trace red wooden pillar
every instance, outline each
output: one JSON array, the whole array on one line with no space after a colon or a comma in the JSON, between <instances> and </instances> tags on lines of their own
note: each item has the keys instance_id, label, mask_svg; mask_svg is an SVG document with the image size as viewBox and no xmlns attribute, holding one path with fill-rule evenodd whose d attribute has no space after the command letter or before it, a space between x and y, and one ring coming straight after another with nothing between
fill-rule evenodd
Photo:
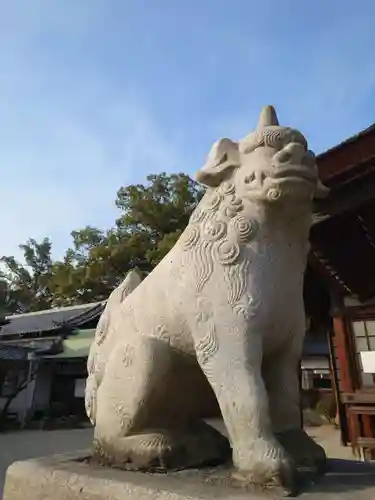
<instances>
[{"instance_id":1,"label":"red wooden pillar","mask_svg":"<svg viewBox=\"0 0 375 500\"><path fill-rule=\"evenodd\" d=\"M341 378L341 386L340 388L342 392L354 392L354 382L352 374L351 359L351 355L348 347L348 343L347 339L348 333L347 325L344 316L342 315L333 317L333 326L336 348L336 352L338 360Z\"/></svg>"},{"instance_id":2,"label":"red wooden pillar","mask_svg":"<svg viewBox=\"0 0 375 500\"><path fill-rule=\"evenodd\" d=\"M352 423L348 417L345 405L342 401L342 393L349 393L354 392L355 388L354 383L350 349L348 341L349 337L348 322L345 313L344 301L342 295L331 289L331 315L333 323L333 334L331 352L332 350L332 361L334 365L336 385L336 401L339 417L339 422L341 433L341 441L346 446L350 440L350 429L355 427L354 422ZM337 376L339 371L340 377Z\"/></svg>"}]
</instances>

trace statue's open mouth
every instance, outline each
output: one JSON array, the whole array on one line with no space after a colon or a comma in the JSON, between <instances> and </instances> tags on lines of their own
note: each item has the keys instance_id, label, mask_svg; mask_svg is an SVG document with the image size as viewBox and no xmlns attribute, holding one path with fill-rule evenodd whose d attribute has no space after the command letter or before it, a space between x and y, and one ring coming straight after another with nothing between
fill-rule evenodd
<instances>
[{"instance_id":1,"label":"statue's open mouth","mask_svg":"<svg viewBox=\"0 0 375 500\"><path fill-rule=\"evenodd\" d=\"M294 181L296 182L305 181L316 184L317 178L316 173L312 171L308 168L300 167L298 168L289 168L279 169L273 173L272 178L273 179L281 181Z\"/></svg>"}]
</instances>

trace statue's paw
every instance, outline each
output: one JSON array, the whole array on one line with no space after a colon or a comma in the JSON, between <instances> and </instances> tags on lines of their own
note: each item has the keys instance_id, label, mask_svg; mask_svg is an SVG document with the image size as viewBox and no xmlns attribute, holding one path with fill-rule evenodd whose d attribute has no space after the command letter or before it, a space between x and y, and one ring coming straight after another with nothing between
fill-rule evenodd
<instances>
[{"instance_id":1,"label":"statue's paw","mask_svg":"<svg viewBox=\"0 0 375 500\"><path fill-rule=\"evenodd\" d=\"M242 460L238 461L234 454L234 462L236 467L232 473L232 478L235 482L252 485L256 489L276 489L278 493L284 496L290 496L295 494L297 489L297 482L296 469L293 461L278 444L268 443L262 440L258 446L253 446L246 460L242 449Z\"/></svg>"},{"instance_id":2,"label":"statue's paw","mask_svg":"<svg viewBox=\"0 0 375 500\"><path fill-rule=\"evenodd\" d=\"M208 426L199 427L181 431L173 431L165 430L134 435L113 440L113 445L99 445L100 453L96 453L97 458L102 462L113 466L130 470L159 471L170 471L188 468L225 463L230 458L231 450L228 440L216 430Z\"/></svg>"},{"instance_id":3,"label":"statue's paw","mask_svg":"<svg viewBox=\"0 0 375 500\"><path fill-rule=\"evenodd\" d=\"M294 429L275 435L281 445L294 461L297 467L309 468L319 474L324 474L327 466L327 458L324 448L318 444L302 429Z\"/></svg>"},{"instance_id":4,"label":"statue's paw","mask_svg":"<svg viewBox=\"0 0 375 500\"><path fill-rule=\"evenodd\" d=\"M107 444L101 447L106 453L106 463L114 467L123 468L127 470L136 470L159 471L168 470L170 460L168 459L173 448L173 442L171 438L167 433L154 432L152 433L144 433L132 436L117 438L111 447Z\"/></svg>"},{"instance_id":5,"label":"statue's paw","mask_svg":"<svg viewBox=\"0 0 375 500\"><path fill-rule=\"evenodd\" d=\"M282 458L284 459L262 462L257 462L252 465L250 469L246 470L236 469L232 472L232 478L236 484L237 483L250 486L256 490L273 490L281 496L292 496L296 494L297 490L297 482L296 471L293 462L288 458Z\"/></svg>"}]
</instances>

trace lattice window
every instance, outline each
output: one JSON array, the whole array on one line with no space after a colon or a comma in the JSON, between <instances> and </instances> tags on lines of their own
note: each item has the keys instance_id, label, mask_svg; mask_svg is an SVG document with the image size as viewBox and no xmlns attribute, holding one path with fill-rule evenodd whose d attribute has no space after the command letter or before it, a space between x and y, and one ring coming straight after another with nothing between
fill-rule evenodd
<instances>
[{"instance_id":1,"label":"lattice window","mask_svg":"<svg viewBox=\"0 0 375 500\"><path fill-rule=\"evenodd\" d=\"M357 353L359 367L361 368L361 372L362 382L363 386L374 386L374 378L372 374L366 373L363 372L362 361L361 362L360 352L369 351L375 351L375 320L370 320L368 321L353 321L353 329L355 338L356 348L356 355Z\"/></svg>"}]
</instances>

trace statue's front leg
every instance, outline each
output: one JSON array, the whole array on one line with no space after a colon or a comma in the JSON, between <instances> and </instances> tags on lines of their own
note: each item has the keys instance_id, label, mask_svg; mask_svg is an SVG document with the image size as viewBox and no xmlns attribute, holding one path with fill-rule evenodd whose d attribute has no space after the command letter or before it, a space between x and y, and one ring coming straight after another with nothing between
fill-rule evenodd
<instances>
[{"instance_id":1,"label":"statue's front leg","mask_svg":"<svg viewBox=\"0 0 375 500\"><path fill-rule=\"evenodd\" d=\"M234 477L241 480L264 485L281 485L289 491L294 491L294 468L291 461L272 433L269 415L267 395L261 374L262 340L259 331L248 331L246 322L228 308L213 314L211 318L206 313L204 322L199 324L196 342L197 358L217 397L232 446L235 470Z\"/></svg>"},{"instance_id":2,"label":"statue's front leg","mask_svg":"<svg viewBox=\"0 0 375 500\"><path fill-rule=\"evenodd\" d=\"M308 436L302 427L300 402L299 365L301 353L301 340L297 337L264 359L263 367L263 376L267 388L272 428L278 440L293 459L297 465L312 467L323 473L326 466L326 455L324 449Z\"/></svg>"}]
</instances>

